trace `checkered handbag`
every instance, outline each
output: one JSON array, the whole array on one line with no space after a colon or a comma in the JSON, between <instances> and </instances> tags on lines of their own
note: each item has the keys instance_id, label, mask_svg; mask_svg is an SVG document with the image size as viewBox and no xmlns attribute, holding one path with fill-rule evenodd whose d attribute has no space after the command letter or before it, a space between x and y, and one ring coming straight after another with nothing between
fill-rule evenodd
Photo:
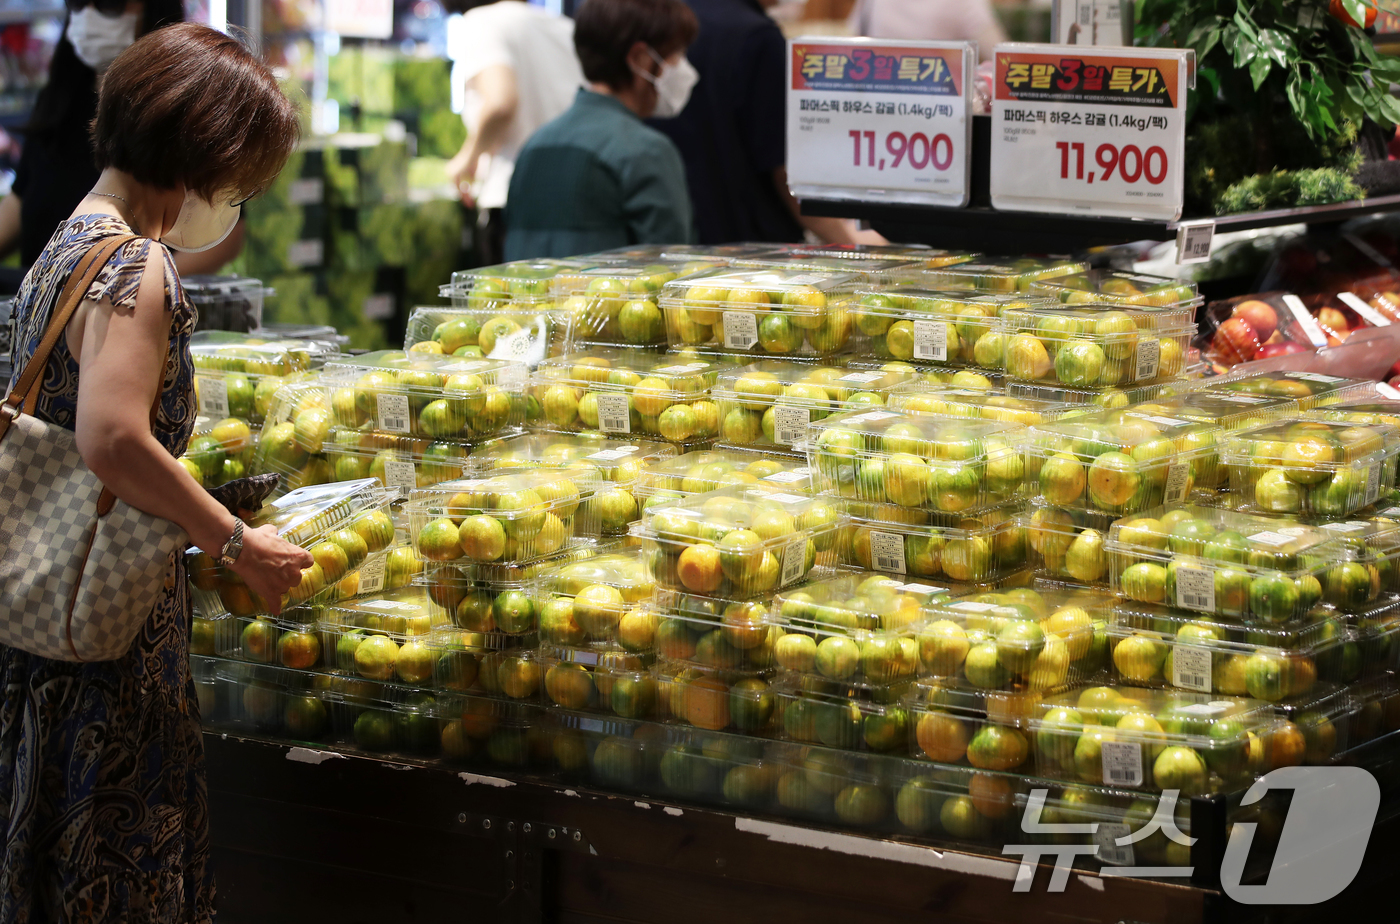
<instances>
[{"instance_id":1,"label":"checkered handbag","mask_svg":"<svg viewBox=\"0 0 1400 924\"><path fill-rule=\"evenodd\" d=\"M0 643L45 658L77 662L111 660L125 654L153 609L174 556L186 546L187 536L177 524L136 510L107 491L81 459L72 432L33 416L49 355L100 270L132 235L104 239L83 257L65 285L40 344L0 410L0 592Z\"/></svg>"}]
</instances>

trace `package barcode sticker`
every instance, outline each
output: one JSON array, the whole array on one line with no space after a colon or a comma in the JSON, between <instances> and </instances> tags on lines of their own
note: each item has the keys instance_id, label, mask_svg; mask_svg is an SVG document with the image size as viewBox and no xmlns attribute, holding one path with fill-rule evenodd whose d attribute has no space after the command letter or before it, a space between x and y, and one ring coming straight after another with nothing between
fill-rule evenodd
<instances>
[{"instance_id":1,"label":"package barcode sticker","mask_svg":"<svg viewBox=\"0 0 1400 924\"><path fill-rule=\"evenodd\" d=\"M625 458L638 450L637 446L628 446L619 448L602 450L590 454L587 458L591 460L606 461L615 461Z\"/></svg>"},{"instance_id":2,"label":"package barcode sticker","mask_svg":"<svg viewBox=\"0 0 1400 924\"><path fill-rule=\"evenodd\" d=\"M366 562L359 570L359 585L356 593L361 594L378 592L383 590L385 582L387 556L381 555Z\"/></svg>"},{"instance_id":3,"label":"package barcode sticker","mask_svg":"<svg viewBox=\"0 0 1400 924\"><path fill-rule=\"evenodd\" d=\"M1179 566L1176 571L1177 603L1179 607L1200 611L1213 611L1215 607L1213 573L1208 570L1184 567Z\"/></svg>"},{"instance_id":4,"label":"package barcode sticker","mask_svg":"<svg viewBox=\"0 0 1400 924\"><path fill-rule=\"evenodd\" d=\"M805 572L807 541L805 538L790 543L784 551L780 581L781 586L785 586L800 579Z\"/></svg>"},{"instance_id":5,"label":"package barcode sticker","mask_svg":"<svg viewBox=\"0 0 1400 924\"><path fill-rule=\"evenodd\" d=\"M816 274L801 274L789 277L784 280L785 284L793 286L806 286L817 285L823 282L826 277Z\"/></svg>"},{"instance_id":6,"label":"package barcode sticker","mask_svg":"<svg viewBox=\"0 0 1400 924\"><path fill-rule=\"evenodd\" d=\"M1125 823L1099 822L1094 835L1094 842L1097 847L1096 857L1102 864L1125 866L1135 865L1134 849L1132 843L1118 844L1119 839L1128 837L1131 833L1130 827Z\"/></svg>"},{"instance_id":7,"label":"package barcode sticker","mask_svg":"<svg viewBox=\"0 0 1400 924\"><path fill-rule=\"evenodd\" d=\"M785 493L774 493L765 496L764 500L775 501L785 504L802 503L808 501L810 498L800 495Z\"/></svg>"},{"instance_id":8,"label":"package barcode sticker","mask_svg":"<svg viewBox=\"0 0 1400 924\"><path fill-rule=\"evenodd\" d=\"M1282 297L1283 302L1288 308L1314 347L1322 348L1327 345L1326 336L1318 322L1309 312L1301 300L1297 296L1289 294Z\"/></svg>"},{"instance_id":9,"label":"package barcode sticker","mask_svg":"<svg viewBox=\"0 0 1400 924\"><path fill-rule=\"evenodd\" d=\"M741 311L725 311L723 315L724 341L726 349L743 350L751 350L758 343L758 328L755 314Z\"/></svg>"},{"instance_id":10,"label":"package barcode sticker","mask_svg":"<svg viewBox=\"0 0 1400 924\"><path fill-rule=\"evenodd\" d=\"M384 480L387 487L401 487L408 491L414 490L418 487L416 479L416 470L413 462L400 460L386 460L384 464Z\"/></svg>"},{"instance_id":11,"label":"package barcode sticker","mask_svg":"<svg viewBox=\"0 0 1400 924\"><path fill-rule=\"evenodd\" d=\"M1164 487L1163 504L1179 503L1185 499L1190 482L1190 470L1191 466L1189 462L1178 462L1169 466Z\"/></svg>"},{"instance_id":12,"label":"package barcode sticker","mask_svg":"<svg viewBox=\"0 0 1400 924\"><path fill-rule=\"evenodd\" d=\"M1154 338L1147 338L1139 341L1136 352L1136 381L1145 381L1157 378L1160 358L1160 342Z\"/></svg>"},{"instance_id":13,"label":"package barcode sticker","mask_svg":"<svg viewBox=\"0 0 1400 924\"><path fill-rule=\"evenodd\" d=\"M1375 463L1368 469L1365 503L1367 505L1374 503L1379 498L1380 488L1380 477L1381 463Z\"/></svg>"},{"instance_id":14,"label":"package barcode sticker","mask_svg":"<svg viewBox=\"0 0 1400 924\"><path fill-rule=\"evenodd\" d=\"M1336 294L1338 299L1351 308L1359 316L1373 326L1378 327L1390 326L1391 320L1382 314L1369 304L1352 292L1340 292Z\"/></svg>"},{"instance_id":15,"label":"package barcode sticker","mask_svg":"<svg viewBox=\"0 0 1400 924\"><path fill-rule=\"evenodd\" d=\"M790 445L805 437L810 420L810 413L809 408L774 405L774 442L783 445Z\"/></svg>"},{"instance_id":16,"label":"package barcode sticker","mask_svg":"<svg viewBox=\"0 0 1400 924\"><path fill-rule=\"evenodd\" d=\"M409 396L400 394L378 394L377 399L378 425L379 429L391 432L410 433L411 429L409 402Z\"/></svg>"},{"instance_id":17,"label":"package barcode sticker","mask_svg":"<svg viewBox=\"0 0 1400 924\"><path fill-rule=\"evenodd\" d=\"M944 321L916 320L913 322L914 332L914 358L922 360L947 361L947 328Z\"/></svg>"},{"instance_id":18,"label":"package barcode sticker","mask_svg":"<svg viewBox=\"0 0 1400 924\"><path fill-rule=\"evenodd\" d=\"M1256 404L1265 403L1272 399L1247 395L1219 395L1218 397L1222 400L1234 403L1249 404Z\"/></svg>"},{"instance_id":19,"label":"package barcode sticker","mask_svg":"<svg viewBox=\"0 0 1400 924\"><path fill-rule=\"evenodd\" d=\"M1208 703L1197 703L1180 708L1176 711L1194 715L1209 716L1215 716L1230 710L1235 704L1228 701L1212 701Z\"/></svg>"},{"instance_id":20,"label":"package barcode sticker","mask_svg":"<svg viewBox=\"0 0 1400 924\"><path fill-rule=\"evenodd\" d=\"M1191 646L1178 645L1173 649L1172 680L1173 685L1180 688L1207 693L1211 692L1212 684L1212 658L1210 649Z\"/></svg>"},{"instance_id":21,"label":"package barcode sticker","mask_svg":"<svg viewBox=\"0 0 1400 924\"><path fill-rule=\"evenodd\" d=\"M864 413L855 415L846 419L845 423L871 422L875 422L895 417L896 413L885 411L870 411Z\"/></svg>"},{"instance_id":22,"label":"package barcode sticker","mask_svg":"<svg viewBox=\"0 0 1400 924\"><path fill-rule=\"evenodd\" d=\"M230 416L226 382L222 378L201 376L198 381L199 386L200 412L210 417L221 420Z\"/></svg>"},{"instance_id":23,"label":"package barcode sticker","mask_svg":"<svg viewBox=\"0 0 1400 924\"><path fill-rule=\"evenodd\" d=\"M944 587L913 582L902 584L902 591L909 593L915 593L928 595L945 592L949 589Z\"/></svg>"},{"instance_id":24,"label":"package barcode sticker","mask_svg":"<svg viewBox=\"0 0 1400 924\"><path fill-rule=\"evenodd\" d=\"M1136 787L1143 783L1143 766L1141 746L1133 742L1102 741L1101 746L1102 778L1105 785L1116 785Z\"/></svg>"},{"instance_id":25,"label":"package barcode sticker","mask_svg":"<svg viewBox=\"0 0 1400 924\"><path fill-rule=\"evenodd\" d=\"M597 393L596 396L599 430L610 433L630 433L630 414L628 396L621 394L607 394Z\"/></svg>"},{"instance_id":26,"label":"package barcode sticker","mask_svg":"<svg viewBox=\"0 0 1400 924\"><path fill-rule=\"evenodd\" d=\"M1293 537L1269 530L1265 530L1248 537L1250 541L1276 547L1281 546L1293 541Z\"/></svg>"},{"instance_id":27,"label":"package barcode sticker","mask_svg":"<svg viewBox=\"0 0 1400 924\"><path fill-rule=\"evenodd\" d=\"M1316 373L1291 371L1283 373L1285 377L1327 384L1335 383L1344 380L1340 377Z\"/></svg>"},{"instance_id":28,"label":"package barcode sticker","mask_svg":"<svg viewBox=\"0 0 1400 924\"><path fill-rule=\"evenodd\" d=\"M1365 521L1350 521L1342 523L1323 524L1321 528L1336 532L1349 533L1358 532L1366 529L1368 525Z\"/></svg>"},{"instance_id":29,"label":"package barcode sticker","mask_svg":"<svg viewBox=\"0 0 1400 924\"><path fill-rule=\"evenodd\" d=\"M1193 422L1188 420L1140 413L1129 411L1129 415L1168 427L1176 428L1190 425Z\"/></svg>"},{"instance_id":30,"label":"package barcode sticker","mask_svg":"<svg viewBox=\"0 0 1400 924\"><path fill-rule=\"evenodd\" d=\"M840 377L838 381L848 381L867 384L884 378L884 373L874 372L852 372Z\"/></svg>"},{"instance_id":31,"label":"package barcode sticker","mask_svg":"<svg viewBox=\"0 0 1400 924\"><path fill-rule=\"evenodd\" d=\"M802 467L786 471L777 472L765 477L763 480L783 484L791 484L810 479L810 469Z\"/></svg>"},{"instance_id":32,"label":"package barcode sticker","mask_svg":"<svg viewBox=\"0 0 1400 924\"><path fill-rule=\"evenodd\" d=\"M419 606L414 603L383 600L363 602L362 607L389 611L410 610L417 610Z\"/></svg>"},{"instance_id":33,"label":"package barcode sticker","mask_svg":"<svg viewBox=\"0 0 1400 924\"><path fill-rule=\"evenodd\" d=\"M899 535L876 531L869 532L871 566L875 570L905 574L906 568L903 537Z\"/></svg>"},{"instance_id":34,"label":"package barcode sticker","mask_svg":"<svg viewBox=\"0 0 1400 924\"><path fill-rule=\"evenodd\" d=\"M985 612L997 609L997 605L995 604L973 601L962 601L951 605L951 608L963 611L974 612Z\"/></svg>"},{"instance_id":35,"label":"package barcode sticker","mask_svg":"<svg viewBox=\"0 0 1400 924\"><path fill-rule=\"evenodd\" d=\"M683 375L702 370L707 368L709 364L705 362L695 362L693 363L670 365L658 368L653 371L669 375Z\"/></svg>"}]
</instances>

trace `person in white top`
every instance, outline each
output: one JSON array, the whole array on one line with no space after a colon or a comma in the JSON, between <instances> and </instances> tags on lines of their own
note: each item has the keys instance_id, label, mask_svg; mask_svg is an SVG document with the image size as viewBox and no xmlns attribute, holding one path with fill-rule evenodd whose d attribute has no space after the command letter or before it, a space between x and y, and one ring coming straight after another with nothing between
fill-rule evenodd
<instances>
[{"instance_id":1,"label":"person in white top","mask_svg":"<svg viewBox=\"0 0 1400 924\"><path fill-rule=\"evenodd\" d=\"M469 136L458 153L449 161L446 171L467 205L477 206L483 233L482 256L489 262L499 262L504 233L503 218L513 166L522 145L539 128L571 107L577 90L585 80L573 46L573 21L518 0L447 0L447 10L465 14L458 33L462 41L452 49L456 64L454 76L465 83L463 114Z\"/></svg>"},{"instance_id":2,"label":"person in white top","mask_svg":"<svg viewBox=\"0 0 1400 924\"><path fill-rule=\"evenodd\" d=\"M981 60L990 60L994 46L1008 39L989 0L858 0L847 21L852 34L876 38L959 41L972 41L978 44Z\"/></svg>"}]
</instances>

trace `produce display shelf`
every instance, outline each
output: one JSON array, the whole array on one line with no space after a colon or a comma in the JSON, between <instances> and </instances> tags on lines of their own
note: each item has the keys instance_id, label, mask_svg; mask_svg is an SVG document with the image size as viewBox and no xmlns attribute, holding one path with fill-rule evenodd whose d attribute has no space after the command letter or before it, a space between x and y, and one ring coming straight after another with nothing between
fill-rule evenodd
<instances>
[{"instance_id":1,"label":"produce display shelf","mask_svg":"<svg viewBox=\"0 0 1400 924\"><path fill-rule=\"evenodd\" d=\"M1020 922L1062 915L1079 922L1304 922L1380 903L1400 853L1400 818L1383 803L1364 866L1345 892L1325 904L1265 909L1235 903L1210 880L1225 847L1224 803L1199 797L1192 806L1192 830L1203 835L1192 855L1199 882L1108 876L1076 867L1062 892L1048 892L1049 862L1039 867L1029 893L1012 892L1020 858L853 834L630 794L607 793L493 768L446 768L402 758L319 750L258 738L206 731L213 855L220 876L220 915L234 921L337 915L341 920L614 921L703 923L718 909L742 910L740 919L900 921ZM1393 734L1372 743L1388 751L1396 748Z\"/></svg>"}]
</instances>

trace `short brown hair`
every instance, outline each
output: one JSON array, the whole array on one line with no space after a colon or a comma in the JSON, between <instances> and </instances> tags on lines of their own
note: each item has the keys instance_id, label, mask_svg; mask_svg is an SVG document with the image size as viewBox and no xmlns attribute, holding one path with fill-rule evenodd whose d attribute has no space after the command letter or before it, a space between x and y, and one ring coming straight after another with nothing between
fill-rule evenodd
<instances>
[{"instance_id":1,"label":"short brown hair","mask_svg":"<svg viewBox=\"0 0 1400 924\"><path fill-rule=\"evenodd\" d=\"M692 10L680 0L586 0L575 15L574 44L585 76L590 82L603 83L615 89L628 85L634 76L626 60L635 42L644 42L665 59L689 46L698 34L698 22Z\"/></svg>"},{"instance_id":2,"label":"short brown hair","mask_svg":"<svg viewBox=\"0 0 1400 924\"><path fill-rule=\"evenodd\" d=\"M297 108L282 92L269 70L232 37L199 24L181 23L147 33L117 57L101 77L97 113L91 125L96 167L113 167L157 188L170 189L181 183L207 199L231 190L239 199L261 192L273 181L296 146L300 132Z\"/></svg>"}]
</instances>

